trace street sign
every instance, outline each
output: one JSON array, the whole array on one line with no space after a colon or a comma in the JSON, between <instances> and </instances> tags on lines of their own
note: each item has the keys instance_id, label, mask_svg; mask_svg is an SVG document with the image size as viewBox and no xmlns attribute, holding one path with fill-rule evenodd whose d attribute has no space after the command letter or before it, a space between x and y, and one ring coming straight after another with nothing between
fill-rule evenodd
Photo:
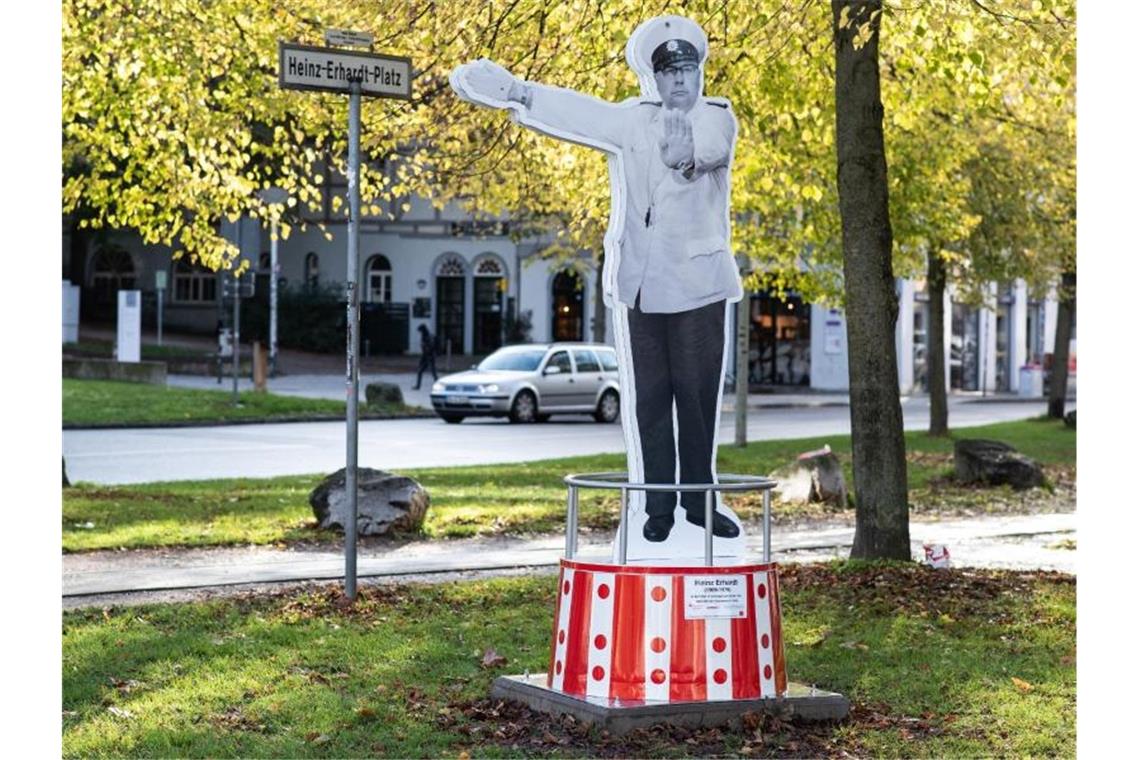
<instances>
[{"instance_id":1,"label":"street sign","mask_svg":"<svg viewBox=\"0 0 1140 760\"><path fill-rule=\"evenodd\" d=\"M374 41L374 35L368 33L349 30L329 29L325 31L325 40L326 44L331 45L365 47L371 47Z\"/></svg>"},{"instance_id":2,"label":"street sign","mask_svg":"<svg viewBox=\"0 0 1140 760\"><path fill-rule=\"evenodd\" d=\"M167 272L164 270L155 270L155 288L160 291L165 290L167 285Z\"/></svg>"},{"instance_id":3,"label":"street sign","mask_svg":"<svg viewBox=\"0 0 1140 760\"><path fill-rule=\"evenodd\" d=\"M228 299L234 298L235 292L242 298L250 298L254 296L255 292L255 280L252 273L247 273L239 278L234 277L228 274L222 274L223 294L223 298Z\"/></svg>"},{"instance_id":4,"label":"street sign","mask_svg":"<svg viewBox=\"0 0 1140 760\"><path fill-rule=\"evenodd\" d=\"M361 95L411 100L411 59L403 57L291 44L281 41L279 45L279 86L285 89L316 90L350 94L352 81L359 81Z\"/></svg>"}]
</instances>

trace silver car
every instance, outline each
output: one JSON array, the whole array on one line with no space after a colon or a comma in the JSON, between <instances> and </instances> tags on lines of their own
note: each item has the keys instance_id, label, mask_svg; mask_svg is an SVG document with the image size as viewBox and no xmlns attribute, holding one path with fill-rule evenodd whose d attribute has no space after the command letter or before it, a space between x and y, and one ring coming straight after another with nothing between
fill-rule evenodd
<instances>
[{"instance_id":1,"label":"silver car","mask_svg":"<svg viewBox=\"0 0 1140 760\"><path fill-rule=\"evenodd\" d=\"M606 344L561 342L549 344L529 344L509 346L499 349L470 370L442 377L432 385L431 400L436 413L448 423L458 423L468 416L508 417L513 422L543 422L553 414L570 413L590 413L598 422L611 423L618 419L620 411L620 396L616 352Z\"/></svg>"}]
</instances>

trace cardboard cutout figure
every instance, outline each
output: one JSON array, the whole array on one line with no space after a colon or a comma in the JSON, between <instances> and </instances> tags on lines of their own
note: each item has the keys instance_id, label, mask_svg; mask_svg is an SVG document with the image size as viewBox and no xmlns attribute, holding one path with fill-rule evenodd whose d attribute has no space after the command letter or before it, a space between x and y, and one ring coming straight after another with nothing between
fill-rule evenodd
<instances>
[{"instance_id":1,"label":"cardboard cutout figure","mask_svg":"<svg viewBox=\"0 0 1140 760\"><path fill-rule=\"evenodd\" d=\"M669 14L639 24L626 45L626 60L638 76L643 96L614 104L572 90L523 81L492 61L483 58L452 70L449 82L460 97L478 105L511 110L514 121L543 133L603 151L608 155L612 211L604 240L605 266L602 274L606 305L612 309L622 395L622 416L630 482L665 483L716 483L715 455L729 335L728 305L742 298L740 278L730 249L730 174L738 123L726 99L703 97L703 65L707 55L707 38L695 21ZM704 556L704 492L631 493L627 561L692 558ZM716 495L714 555L735 558L745 553L738 517Z\"/></svg>"}]
</instances>

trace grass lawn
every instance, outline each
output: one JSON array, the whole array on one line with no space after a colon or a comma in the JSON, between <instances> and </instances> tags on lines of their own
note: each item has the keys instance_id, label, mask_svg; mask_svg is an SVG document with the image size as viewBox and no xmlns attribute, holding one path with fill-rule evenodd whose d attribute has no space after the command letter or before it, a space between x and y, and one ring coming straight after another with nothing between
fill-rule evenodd
<instances>
[{"instance_id":1,"label":"grass lawn","mask_svg":"<svg viewBox=\"0 0 1140 760\"><path fill-rule=\"evenodd\" d=\"M884 756L931 757L1074 756L1075 752L1075 580L1059 574L928 569L914 564L835 563L784 567L781 584L788 679L839 691L853 701L852 715L844 723L804 725L765 719L747 720L743 729L649 730L617 738L486 698L497 674L546 671L555 580L550 576L363 589L355 608L341 608L338 589L327 587L218 601L71 612L63 614L63 752L65 757L178 757L545 756ZM487 648L507 658L503 666L482 667Z\"/></svg>"},{"instance_id":2,"label":"grass lawn","mask_svg":"<svg viewBox=\"0 0 1140 760\"><path fill-rule=\"evenodd\" d=\"M318 530L307 497L322 476L308 476L167 483L110 487L81 484L63 491L63 547L65 551L187 545L267 544L305 541L338 542L339 533ZM498 533L523 534L561 531L564 525L565 491L561 478L571 472L625 470L624 455L596 455L518 464L426 469L405 472L427 487L432 500L424 530L426 537L449 538ZM907 433L911 503L913 515L992 511L1025 512L1051 494L1041 489L1018 493L1006 488L965 488L951 483L953 439L932 439L919 431ZM1043 463L1053 484L1068 494L1075 476L1076 433L1058 421L1032 420L955 430L955 436L998 438ZM850 437L830 437L750 443L744 450L727 444L719 449L719 472L766 474L804 451L829 444L843 462L851 484ZM586 529L608 530L617 525L617 492L582 492L580 525ZM777 521L823 516L852 517L853 509L839 510L813 505L798 507L777 504L773 512ZM728 499L743 519L757 519L762 511L758 495Z\"/></svg>"},{"instance_id":3,"label":"grass lawn","mask_svg":"<svg viewBox=\"0 0 1140 760\"><path fill-rule=\"evenodd\" d=\"M346 402L326 399L312 399L249 391L239 393L239 405L234 407L232 390L200 390L124 382L68 379L63 380L63 425L116 425L165 424L185 422L218 422L238 420L271 420L275 418L344 419ZM377 408L367 408L362 404L360 410L361 417L379 413L386 415L412 413L420 410L405 406Z\"/></svg>"}]
</instances>

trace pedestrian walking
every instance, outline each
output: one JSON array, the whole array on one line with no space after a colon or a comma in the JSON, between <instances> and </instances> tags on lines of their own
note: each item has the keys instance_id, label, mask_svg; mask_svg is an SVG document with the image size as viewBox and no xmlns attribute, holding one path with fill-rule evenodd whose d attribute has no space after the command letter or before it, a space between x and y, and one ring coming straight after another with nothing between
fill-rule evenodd
<instances>
[{"instance_id":1,"label":"pedestrian walking","mask_svg":"<svg viewBox=\"0 0 1140 760\"><path fill-rule=\"evenodd\" d=\"M421 324L418 328L420 335L420 342L421 352L416 383L413 389L419 391L425 370L430 369L432 376L433 382L438 379L438 375L435 364L436 350L434 337L426 325Z\"/></svg>"}]
</instances>

